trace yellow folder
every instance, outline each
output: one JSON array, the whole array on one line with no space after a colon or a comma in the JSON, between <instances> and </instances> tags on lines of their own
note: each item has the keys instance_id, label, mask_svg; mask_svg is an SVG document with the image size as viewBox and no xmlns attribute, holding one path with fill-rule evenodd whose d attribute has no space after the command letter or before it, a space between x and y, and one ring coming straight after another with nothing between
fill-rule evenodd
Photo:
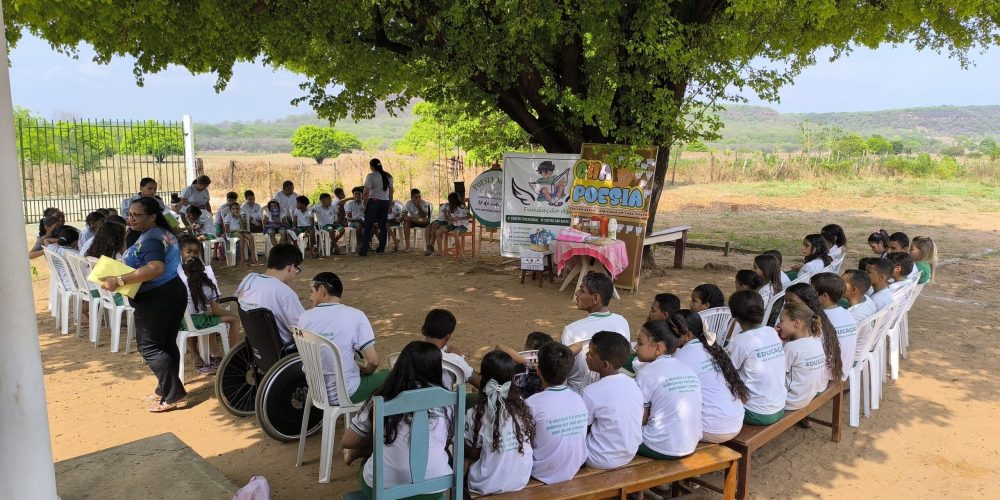
<instances>
[{"instance_id":1,"label":"yellow folder","mask_svg":"<svg viewBox=\"0 0 1000 500\"><path fill-rule=\"evenodd\" d=\"M88 277L89 281L96 283L100 285L103 278L110 276L117 276L127 274L136 270L121 262L110 258L106 256L101 256L99 260L93 266L92 271ZM133 283L117 287L116 292L131 298L135 298L134 297L142 283Z\"/></svg>"}]
</instances>

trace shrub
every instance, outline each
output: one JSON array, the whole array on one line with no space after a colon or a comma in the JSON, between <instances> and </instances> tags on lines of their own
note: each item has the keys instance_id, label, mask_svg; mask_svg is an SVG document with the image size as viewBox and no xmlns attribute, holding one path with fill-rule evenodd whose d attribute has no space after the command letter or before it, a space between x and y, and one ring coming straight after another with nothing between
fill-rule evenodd
<instances>
[{"instance_id":1,"label":"shrub","mask_svg":"<svg viewBox=\"0 0 1000 500\"><path fill-rule=\"evenodd\" d=\"M955 158L948 156L946 156L938 163L934 170L934 176L939 179L954 179L957 175L959 166Z\"/></svg>"},{"instance_id":2,"label":"shrub","mask_svg":"<svg viewBox=\"0 0 1000 500\"><path fill-rule=\"evenodd\" d=\"M328 193L332 196L335 188L344 186L340 180L335 182L323 183L319 183L315 189L308 195L311 204L315 204L319 203L319 198L321 194Z\"/></svg>"}]
</instances>

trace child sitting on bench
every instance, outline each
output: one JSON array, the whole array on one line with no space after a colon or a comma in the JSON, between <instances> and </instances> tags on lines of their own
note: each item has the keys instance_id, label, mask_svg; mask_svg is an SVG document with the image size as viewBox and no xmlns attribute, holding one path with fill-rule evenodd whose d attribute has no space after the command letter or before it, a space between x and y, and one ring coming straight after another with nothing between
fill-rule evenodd
<instances>
[{"instance_id":1,"label":"child sitting on bench","mask_svg":"<svg viewBox=\"0 0 1000 500\"><path fill-rule=\"evenodd\" d=\"M523 398L526 399L543 390L541 379L536 372L537 358L530 362L517 351L507 346L501 344L495 346L495 350L502 351L511 356L515 363L515 384L519 389ZM524 351L538 351L544 344L555 341L551 336L543 332L536 331L529 334L525 340Z\"/></svg>"},{"instance_id":2,"label":"child sitting on bench","mask_svg":"<svg viewBox=\"0 0 1000 500\"><path fill-rule=\"evenodd\" d=\"M587 459L587 429L588 411L581 397L566 386L566 381L574 365L575 357L569 348L557 342L550 342L539 348L537 372L542 381L545 390L528 398L527 402L532 411L535 428L535 438L533 453L532 477L547 484L571 480Z\"/></svg>"},{"instance_id":3,"label":"child sitting on bench","mask_svg":"<svg viewBox=\"0 0 1000 500\"><path fill-rule=\"evenodd\" d=\"M669 316L666 321L654 321L643 324L637 336L636 351L639 361L647 363L637 374L635 379L641 391L644 410L642 422L642 443L639 447L638 454L659 460L669 460L682 458L694 452L702 435L702 395L699 380L690 367L673 357L681 337L688 333L686 323L677 322L677 314Z\"/></svg>"},{"instance_id":4,"label":"child sitting on bench","mask_svg":"<svg viewBox=\"0 0 1000 500\"><path fill-rule=\"evenodd\" d=\"M781 341L777 333L773 328L763 325L764 304L759 294L751 291L739 291L730 296L729 305L733 317L743 330L734 335L726 348L732 362L749 391L750 396L744 405L745 409L744 424L769 426L783 418L787 392L784 382L785 368L785 356Z\"/></svg>"},{"instance_id":5,"label":"child sitting on bench","mask_svg":"<svg viewBox=\"0 0 1000 500\"><path fill-rule=\"evenodd\" d=\"M826 363L830 380L836 380L843 375L845 367L842 361L840 344L836 328L825 313L819 299L819 294L811 284L805 283L797 283L786 290L786 303L800 303L806 305L820 318L823 334L820 339L826 356Z\"/></svg>"},{"instance_id":6,"label":"child sitting on bench","mask_svg":"<svg viewBox=\"0 0 1000 500\"><path fill-rule=\"evenodd\" d=\"M818 300L824 314L836 332L839 346L842 369L842 379L846 380L853 366L857 341L857 322L851 313L838 305L846 290L846 285L843 279L834 273L821 273L811 277L811 283L818 296Z\"/></svg>"},{"instance_id":7,"label":"child sitting on bench","mask_svg":"<svg viewBox=\"0 0 1000 500\"><path fill-rule=\"evenodd\" d=\"M789 302L783 308L778 326L779 335L785 341L784 346L786 363L785 384L787 392L785 411L793 411L804 407L815 397L822 393L826 388L828 379L825 368L826 358L819 338L822 334L821 318L808 307L801 303Z\"/></svg>"},{"instance_id":8,"label":"child sitting on bench","mask_svg":"<svg viewBox=\"0 0 1000 500\"><path fill-rule=\"evenodd\" d=\"M614 469L628 464L634 457L642 441L643 395L635 381L627 375L620 373L619 369L629 360L631 349L629 341L616 332L599 331L591 338L586 359L587 367L600 375L600 379L584 387L582 397L589 413L588 420L590 432L586 439L588 455L586 465L602 469Z\"/></svg>"},{"instance_id":9,"label":"child sitting on bench","mask_svg":"<svg viewBox=\"0 0 1000 500\"><path fill-rule=\"evenodd\" d=\"M476 404L467 411L465 434L466 463L470 464L467 477L470 492L481 495L518 491L524 488L530 479L533 463L532 443L535 435L535 427L531 411L513 381L515 364L511 356L501 351L493 351L486 354L482 361L480 371L484 385L481 396Z\"/></svg>"}]
</instances>

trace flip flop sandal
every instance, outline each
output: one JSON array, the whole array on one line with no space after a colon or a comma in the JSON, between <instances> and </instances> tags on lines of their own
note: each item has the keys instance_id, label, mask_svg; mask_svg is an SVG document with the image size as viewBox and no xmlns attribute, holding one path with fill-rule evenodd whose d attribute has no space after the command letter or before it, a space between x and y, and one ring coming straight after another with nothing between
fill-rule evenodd
<instances>
[{"instance_id":1,"label":"flip flop sandal","mask_svg":"<svg viewBox=\"0 0 1000 500\"><path fill-rule=\"evenodd\" d=\"M141 400L144 402L157 402L163 398L159 395L158 395L154 393L146 396Z\"/></svg>"},{"instance_id":2,"label":"flip flop sandal","mask_svg":"<svg viewBox=\"0 0 1000 500\"><path fill-rule=\"evenodd\" d=\"M147 408L149 412L154 413L163 413L175 410L184 408L187 406L187 402L185 400L182 400L171 403L166 403L154 404Z\"/></svg>"}]
</instances>

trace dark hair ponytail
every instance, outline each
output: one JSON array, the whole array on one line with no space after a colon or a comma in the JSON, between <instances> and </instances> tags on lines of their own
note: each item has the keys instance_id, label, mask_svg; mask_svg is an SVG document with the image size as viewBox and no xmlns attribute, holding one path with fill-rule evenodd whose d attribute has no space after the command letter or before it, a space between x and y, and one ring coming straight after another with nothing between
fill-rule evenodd
<instances>
[{"instance_id":1,"label":"dark hair ponytail","mask_svg":"<svg viewBox=\"0 0 1000 500\"><path fill-rule=\"evenodd\" d=\"M155 214L155 225L168 231L172 231L172 228L166 219L163 214L163 209L157 200L152 198L140 197L133 201L132 205L138 204L142 206L146 214Z\"/></svg>"},{"instance_id":2,"label":"dark hair ponytail","mask_svg":"<svg viewBox=\"0 0 1000 500\"><path fill-rule=\"evenodd\" d=\"M755 291L759 291L766 283L765 279L752 270L743 269L745 270L739 270L736 274L735 279L738 284L745 286Z\"/></svg>"},{"instance_id":3,"label":"dark hair ponytail","mask_svg":"<svg viewBox=\"0 0 1000 500\"><path fill-rule=\"evenodd\" d=\"M689 331L702 345L709 355L716 370L722 374L729 389L733 396L744 403L749 399L749 390L739 375L729 356L720 344L716 341L711 346L704 335L704 322L700 315L689 309L683 309L675 313L680 321L684 321Z\"/></svg>"},{"instance_id":4,"label":"dark hair ponytail","mask_svg":"<svg viewBox=\"0 0 1000 500\"><path fill-rule=\"evenodd\" d=\"M787 288L785 293L795 295L818 316L822 322L822 340L827 366L837 381L842 377L842 362L839 341L836 330L820 305L817 290L809 283L797 283Z\"/></svg>"},{"instance_id":5,"label":"dark hair ponytail","mask_svg":"<svg viewBox=\"0 0 1000 500\"><path fill-rule=\"evenodd\" d=\"M206 310L210 303L204 292L204 287L209 287L217 297L219 292L216 286L207 275L203 262L198 257L193 257L182 263L182 268L187 278L188 288L192 303L196 311Z\"/></svg>"},{"instance_id":6,"label":"dark hair ponytail","mask_svg":"<svg viewBox=\"0 0 1000 500\"><path fill-rule=\"evenodd\" d=\"M677 349L679 343L679 339L686 331L686 324L683 329L669 318L665 321L660 320L656 321L649 321L643 324L641 328L646 331L647 337L654 343L664 343L666 354L673 354Z\"/></svg>"},{"instance_id":7,"label":"dark hair ponytail","mask_svg":"<svg viewBox=\"0 0 1000 500\"><path fill-rule=\"evenodd\" d=\"M381 163L378 158L372 158L370 161L370 167L377 171L381 175L382 183L382 190L388 191L390 185L390 181L391 175L385 172Z\"/></svg>"},{"instance_id":8,"label":"dark hair ponytail","mask_svg":"<svg viewBox=\"0 0 1000 500\"><path fill-rule=\"evenodd\" d=\"M804 241L808 243L811 247L810 254L805 257L804 262L809 262L816 259L820 259L822 262L824 267L829 265L832 263L832 259L829 255L829 248L826 239L822 234L815 233L813 234L809 234L804 237Z\"/></svg>"}]
</instances>

